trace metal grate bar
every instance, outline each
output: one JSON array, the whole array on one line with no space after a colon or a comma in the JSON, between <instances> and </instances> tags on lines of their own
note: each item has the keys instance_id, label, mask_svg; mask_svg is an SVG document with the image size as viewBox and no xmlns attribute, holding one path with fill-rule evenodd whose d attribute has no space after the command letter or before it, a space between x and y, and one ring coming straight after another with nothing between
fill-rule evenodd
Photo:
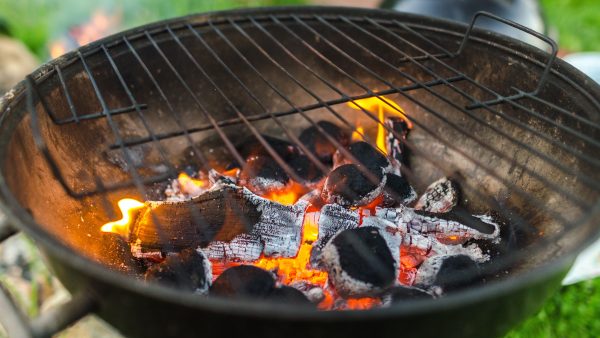
<instances>
[{"instance_id":1,"label":"metal grate bar","mask_svg":"<svg viewBox=\"0 0 600 338\"><path fill-rule=\"evenodd\" d=\"M186 26L210 53L225 69L245 91L261 108L284 132L307 156L311 162L313 162L324 174L328 172L329 169L310 151L306 147L289 129L285 127L279 119L279 117L275 115L267 109L265 105L246 85L217 54L191 25ZM168 31L179 41L171 29ZM221 32L217 30L217 34L223 38L224 38ZM225 38L226 42L231 46L230 41ZM247 61L243 55L239 54L238 55Z\"/></svg>"},{"instance_id":2,"label":"metal grate bar","mask_svg":"<svg viewBox=\"0 0 600 338\"><path fill-rule=\"evenodd\" d=\"M113 109L108 109L106 112L103 108L100 112L82 114L78 114L71 95L61 70L59 66L55 64L54 69L60 82L60 88L67 101L67 104L71 113L71 117L62 119L59 119L50 106L45 98L40 92L35 81L33 83L33 88L42 105L53 122L58 125L62 125L75 122L77 123L81 121L97 119L105 117L105 113L110 113L111 115L115 115L132 112L141 109L147 109L147 104L140 104ZM100 102L101 106L104 102Z\"/></svg>"},{"instance_id":3,"label":"metal grate bar","mask_svg":"<svg viewBox=\"0 0 600 338\"><path fill-rule=\"evenodd\" d=\"M397 89L385 89L387 90L376 91L359 95L350 96L346 94L343 98L328 100L323 100L324 104L319 103L311 104L284 111L269 113L263 113L247 116L246 119L253 122L271 118L271 115L279 117L296 114L301 110L306 112L312 110L323 108L325 106L331 106L371 97L374 96L383 96L398 93ZM192 134L208 130L213 129L212 123L201 126L192 128L187 128L183 127L179 130L166 133L160 133L155 136L160 140L184 136L187 134ZM124 144L127 146L133 146L151 142L150 138L145 137L125 140ZM221 120L217 123L220 127L229 126L243 123L239 117ZM418 89L422 89L420 85L413 84L396 88L400 90L406 92L412 91ZM426 81L423 86L434 87L440 85L445 84L444 80ZM463 76L457 76L444 79L451 83L463 80ZM116 149L119 145L111 144L109 149Z\"/></svg>"},{"instance_id":4,"label":"metal grate bar","mask_svg":"<svg viewBox=\"0 0 600 338\"><path fill-rule=\"evenodd\" d=\"M204 68L200 65L196 59L182 43L179 38L175 35L168 25L166 28L177 43L194 65L201 73L204 78L208 80L212 87L216 89L219 94L235 112L246 126L277 163L289 176L289 177L298 182L304 182L288 164L282 159L268 142L264 138L256 128L256 127L251 124L236 106L223 91L207 73ZM238 81L241 82L237 76L233 74L234 78Z\"/></svg>"},{"instance_id":5,"label":"metal grate bar","mask_svg":"<svg viewBox=\"0 0 600 338\"><path fill-rule=\"evenodd\" d=\"M405 97L428 111L444 121L463 134L468 137L475 140L479 144L503 158L510 160L506 155L496 150L484 142L471 136L467 131L450 121L446 121L441 114L418 100L415 99L409 95L402 93L401 94ZM338 47L311 27L307 25L302 21L300 22L323 41L338 51L354 64L355 64L379 79L387 85L393 88L395 86L377 74L354 59L354 58L343 51ZM580 206L587 207L588 203L577 197L573 200L577 201ZM476 164L480 167L489 170L485 164L481 163L481 162L471 158L472 162ZM494 173L494 177L503 180L504 184L510 183L498 175L492 170L490 170L490 174ZM551 186L559 191L564 191L562 188L551 182ZM307 47L310 46L309 49L313 52L317 51L306 42ZM421 123L418 125L425 130L427 127ZM453 149L458 150L449 143L446 145ZM529 170L533 175L540 176L540 175ZM420 83L416 79L412 78L415 83ZM367 86L363 84L364 89L368 90ZM351 76L344 72L344 75L349 77ZM417 124L415 119L412 117L413 121ZM438 139L440 138L433 134L432 134ZM547 179L543 178L545 181L549 181ZM567 195L573 195L566 192ZM517 187L513 185L513 189ZM338 68L339 70L343 72L344 71ZM387 104L387 102L382 101L383 102ZM322 54L318 53L323 57ZM389 106L394 107L388 104Z\"/></svg>"},{"instance_id":6,"label":"metal grate bar","mask_svg":"<svg viewBox=\"0 0 600 338\"><path fill-rule=\"evenodd\" d=\"M477 116L463 109L449 99L428 88L423 88L430 93L460 111L465 113L475 120L515 143L566 173L574 175L580 178L588 183L600 188L600 184L587 176L575 174L571 169L524 143L507 134L498 128L486 123ZM444 121L462 134L473 140L483 147L500 157L510 161L509 156L497 150L486 142L474 137L466 130L455 123L447 120L438 112L429 109L427 110ZM390 87L395 87L378 74L361 64L311 27L301 21L305 27L308 27L314 34L318 34L323 40L335 49L348 58L354 63L361 66L364 69ZM341 34L344 38L390 67L403 76L416 83L420 83L417 79L410 75L400 71L374 53L360 45L353 39L335 27L328 25L334 30ZM558 191L564 192L569 196L576 200L583 206L587 206L587 202L565 191L559 186L540 175L536 172L526 167L522 167L529 174ZM425 108L422 103L416 102L415 103Z\"/></svg>"},{"instance_id":7,"label":"metal grate bar","mask_svg":"<svg viewBox=\"0 0 600 338\"><path fill-rule=\"evenodd\" d=\"M173 73L184 87L195 103L200 109L202 113L210 122L214 129L222 140L223 140L225 145L228 150L234 157L237 162L244 168L246 167L246 163L230 140L219 126L213 116L208 111L198 98L197 96L182 77L181 75L169 60L157 43L146 30L145 35Z\"/></svg>"},{"instance_id":8,"label":"metal grate bar","mask_svg":"<svg viewBox=\"0 0 600 338\"><path fill-rule=\"evenodd\" d=\"M467 109L484 108L498 116L500 116L512 123L535 134L556 146L562 148L572 154L580 158L596 165L600 165L600 161L585 155L557 141L550 136L543 133L516 119L509 116L502 112L491 108L489 101L484 102L478 102L465 108ZM520 109L525 112L545 121L554 126L588 142L600 148L600 142L597 141L584 134L544 116L529 108L515 102L515 97L523 98L527 96L535 96L534 94L528 93L513 87L518 93L516 96L506 97L500 99ZM396 38L416 49L423 51L422 49L408 40L371 19L367 18L367 21L373 25L383 29ZM465 76L465 79L479 88L497 97L501 97L501 95L490 88L480 84L469 76ZM440 60L432 56L432 60L446 68L460 75L464 75L455 68ZM477 101L476 99L464 91L454 86L450 87L465 97L473 101ZM401 54L404 53L388 42L385 43ZM421 35L416 33L418 37L426 38ZM569 117L577 116L573 114L568 114ZM397 25L402 25L396 21Z\"/></svg>"},{"instance_id":9,"label":"metal grate bar","mask_svg":"<svg viewBox=\"0 0 600 338\"><path fill-rule=\"evenodd\" d=\"M441 139L431 130L412 116L412 121L435 138L450 148L456 151L462 156L477 164L487 172L523 197L529 200L539 208L545 210L554 217L568 224L568 220L565 219L564 216L554 211L547 208L544 203L538 199L531 199L532 196L515 185L494 172L494 171L479 163L472 157L459 149L449 142ZM307 47L317 53L324 58L338 69L340 73L347 77L352 78L352 76L348 74L317 51L309 44L298 36L286 26L283 26L295 37L305 43ZM421 156L428 158L430 162L443 171L447 172L446 168L442 166L437 162L421 152L408 140L407 145L411 151L419 152ZM379 122L372 113L361 107L358 103L354 102L366 115L377 123ZM356 79L356 83L368 91L368 86ZM384 128L398 137L396 133L383 123ZM492 205L498 202L491 199ZM489 196L482 195L483 198L489 199ZM462 183L466 183L467 182L461 179ZM479 191L475 188L471 188L475 191ZM504 210L501 206L498 210ZM273 21L278 21L275 17ZM276 38L270 36L273 40ZM389 104L386 100L384 103Z\"/></svg>"},{"instance_id":10,"label":"metal grate bar","mask_svg":"<svg viewBox=\"0 0 600 338\"><path fill-rule=\"evenodd\" d=\"M286 76L299 86L306 92L314 98L329 111L344 123L350 130L355 128L333 109L329 106L325 105L322 99L311 90L307 86L303 84L291 74L278 62L273 58L251 37L238 25L234 21L229 21L233 26L274 65L279 69L286 74ZM303 111L299 110L298 113L314 127L322 135L342 153L345 157L356 163L360 162L337 140L328 133L308 116ZM246 62L257 75L272 89L283 99L289 104L292 109L297 109L290 98L284 94L261 74L251 63ZM358 168L365 177L374 184L378 184L379 180L375 175L365 168L359 166ZM231 44L230 45L238 55L242 55L237 48ZM242 58L247 61L246 57ZM217 29L214 25L213 29Z\"/></svg>"}]
</instances>

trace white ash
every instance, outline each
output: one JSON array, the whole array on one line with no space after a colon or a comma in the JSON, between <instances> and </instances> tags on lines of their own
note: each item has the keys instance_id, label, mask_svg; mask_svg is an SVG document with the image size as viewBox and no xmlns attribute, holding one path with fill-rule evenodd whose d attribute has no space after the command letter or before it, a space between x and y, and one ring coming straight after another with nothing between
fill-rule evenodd
<instances>
[{"instance_id":1,"label":"white ash","mask_svg":"<svg viewBox=\"0 0 600 338\"><path fill-rule=\"evenodd\" d=\"M271 257L293 257L297 254L301 244L302 238L302 228L305 211L308 205L306 202L298 202L291 206L284 205L261 197L256 195L246 188L243 188L243 195L250 201L257 206L257 210L261 212L261 216L257 224L255 224L251 233L260 237L265 246L264 249L264 255Z\"/></svg>"},{"instance_id":2,"label":"white ash","mask_svg":"<svg viewBox=\"0 0 600 338\"><path fill-rule=\"evenodd\" d=\"M206 283L204 283L203 287L196 290L195 293L203 295L206 295L212 283L213 277L212 268L212 264L206 254L199 248L195 249L203 258L202 262L204 271L205 271L205 279Z\"/></svg>"},{"instance_id":3,"label":"white ash","mask_svg":"<svg viewBox=\"0 0 600 338\"><path fill-rule=\"evenodd\" d=\"M418 210L422 210L434 213L445 213L450 211L457 203L459 194L456 185L446 177L443 177L430 185L419 199L415 205L414 208Z\"/></svg>"},{"instance_id":4,"label":"white ash","mask_svg":"<svg viewBox=\"0 0 600 338\"><path fill-rule=\"evenodd\" d=\"M434 285L436 277L441 267L444 260L453 255L439 255L432 257L428 258L418 269L414 284L424 288L430 287Z\"/></svg>"},{"instance_id":5,"label":"white ash","mask_svg":"<svg viewBox=\"0 0 600 338\"><path fill-rule=\"evenodd\" d=\"M480 215L475 216L484 222L494 226L495 230L492 234L486 234L460 223L456 221L448 220L418 214L411 208L403 206L397 208L377 208L375 215L398 225L398 230L405 234L411 232L415 232L423 234L440 234L446 236L456 236L466 239L483 239L495 241L499 241L499 225L493 222L492 218L488 216Z\"/></svg>"},{"instance_id":6,"label":"white ash","mask_svg":"<svg viewBox=\"0 0 600 338\"><path fill-rule=\"evenodd\" d=\"M311 265L317 266L319 263L321 252L326 245L335 235L344 230L358 228L360 219L357 211L347 209L337 204L327 204L321 208L318 223L318 235L317 239L313 245L311 255Z\"/></svg>"},{"instance_id":7,"label":"white ash","mask_svg":"<svg viewBox=\"0 0 600 338\"><path fill-rule=\"evenodd\" d=\"M261 240L260 236L249 234L239 234L229 242L221 241L213 241L206 247L201 249L209 259L220 259L228 261L254 261L259 259L264 249L264 245Z\"/></svg>"},{"instance_id":8,"label":"white ash","mask_svg":"<svg viewBox=\"0 0 600 338\"><path fill-rule=\"evenodd\" d=\"M293 257L297 255L302 239L302 226L307 203L301 202L291 206L284 205L266 199L256 195L246 188L242 188L242 193L246 199L256 206L262 214L250 233L237 235L234 239L228 242L220 241L213 241L203 250L210 259L223 259L237 261L255 261L263 254L268 257Z\"/></svg>"},{"instance_id":9,"label":"white ash","mask_svg":"<svg viewBox=\"0 0 600 338\"><path fill-rule=\"evenodd\" d=\"M355 279L348 275L341 267L340 259L338 251L335 245L328 244L322 251L323 262L327 262L327 269L329 273L329 280L333 282L336 292L341 295L350 297L354 295L358 295L362 296L376 294L382 290L372 284Z\"/></svg>"},{"instance_id":10,"label":"white ash","mask_svg":"<svg viewBox=\"0 0 600 338\"><path fill-rule=\"evenodd\" d=\"M413 289L417 290L421 292L426 293L432 296L432 298L437 298L438 294L437 295L436 291L431 288L422 288L414 286L405 286L403 285L402 287ZM382 306L385 307L392 305L393 301L392 300L392 295L388 293L385 293L381 298L382 302Z\"/></svg>"}]
</instances>

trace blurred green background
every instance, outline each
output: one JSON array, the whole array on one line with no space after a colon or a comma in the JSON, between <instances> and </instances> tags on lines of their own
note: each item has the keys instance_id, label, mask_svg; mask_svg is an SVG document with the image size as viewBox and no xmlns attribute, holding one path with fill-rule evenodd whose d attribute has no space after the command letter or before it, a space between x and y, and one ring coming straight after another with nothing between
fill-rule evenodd
<instances>
[{"instance_id":1,"label":"blurred green background","mask_svg":"<svg viewBox=\"0 0 600 338\"><path fill-rule=\"evenodd\" d=\"M0 33L4 32L22 41L42 60L49 58L48 49L49 43L61 37L70 27L89 20L92 8L100 7L109 12L120 9L124 24L120 29L128 28L152 21L197 12L217 10L235 7L250 6L302 4L308 2L304 0L235 0L201 1L184 0L176 1L154 0L121 1L113 0L92 1L72 0L51 1L47 0L0 0ZM564 288L554 296L538 314L527 320L508 334L505 338L536 337L571 337L575 338L600 337L600 278ZM600 51L600 0L541 0L548 23L558 34L559 45L566 52L588 51Z\"/></svg>"}]
</instances>

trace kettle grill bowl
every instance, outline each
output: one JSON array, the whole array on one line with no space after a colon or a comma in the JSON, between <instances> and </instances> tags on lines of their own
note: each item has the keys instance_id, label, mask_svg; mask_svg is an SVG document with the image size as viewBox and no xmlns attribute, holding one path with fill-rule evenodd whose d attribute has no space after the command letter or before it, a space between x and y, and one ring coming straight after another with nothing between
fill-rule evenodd
<instances>
[{"instance_id":1,"label":"kettle grill bowl","mask_svg":"<svg viewBox=\"0 0 600 338\"><path fill-rule=\"evenodd\" d=\"M425 336L440 335L461 337L498 335L538 308L559 283L577 253L598 234L599 195L596 157L600 138L600 87L561 60L555 60L539 91L535 92L549 55L521 42L486 31L474 30L461 54L442 52L458 50L465 34L463 25L409 14L351 9L287 8L237 11L194 16L153 24L99 41L44 65L31 76L36 91L26 82L16 87L1 105L0 146L2 205L15 225L38 241L59 278L72 292L89 291L98 299L98 314L124 333L134 336L185 336L200 333L213 337L250 333L263 336L358 336L363 335L396 336L399 332ZM440 176L460 177L464 204L473 215L495 210L503 224L503 248L493 269L511 274L484 285L429 301L410 301L387 308L361 312L321 313L274 304L188 297L184 292L142 283L123 272L123 257L112 239L99 231L100 225L114 219L117 212L106 209L124 197L147 198L134 184L112 189L109 182L126 183L133 179L124 168L119 140L138 140L167 135L157 141L123 147L139 161L138 172L142 179L166 178L165 163L181 168L191 141L184 135L166 137L182 130L171 118L175 110L186 128L202 129L189 134L195 144L220 138L202 113L197 98L217 121L229 121L220 128L234 144L251 133L236 117L235 111L200 74L178 39L245 116L260 116L259 106L215 59L194 33L194 29L242 82L251 83L255 95L269 104L269 112L280 113L279 121L296 135L311 123L258 78L217 31L222 33L257 69L299 107L307 107L305 114L314 120L338 121L329 106L352 123L374 128L374 120L342 103L324 106L269 61L236 27L240 27L301 83L323 100L334 102L340 96L282 50L262 29L267 30L316 73L328 78L348 97L360 97L365 92L280 26L281 22L325 56L374 92L388 93L417 122L411 134L411 180L419 192ZM351 63L322 40L330 39L395 87L391 89L370 73ZM264 134L285 137L285 131L269 118L257 118L250 123ZM350 24L355 23L377 36L394 42L409 55L388 57L391 48ZM497 99L487 88L505 98L517 91L534 94L469 110L464 107ZM348 33L366 49L384 57L397 68L397 72L329 27L327 23ZM60 68L80 118L72 117L56 68ZM155 46L159 46L181 77L176 76ZM108 123L106 115L92 116L103 109L116 112ZM145 68L170 100L166 103ZM307 29L296 18L314 28L322 37ZM181 79L198 96L188 95ZM144 185L151 195L155 184ZM384 28L409 41L403 42ZM130 97L119 80L126 82Z\"/></svg>"}]
</instances>

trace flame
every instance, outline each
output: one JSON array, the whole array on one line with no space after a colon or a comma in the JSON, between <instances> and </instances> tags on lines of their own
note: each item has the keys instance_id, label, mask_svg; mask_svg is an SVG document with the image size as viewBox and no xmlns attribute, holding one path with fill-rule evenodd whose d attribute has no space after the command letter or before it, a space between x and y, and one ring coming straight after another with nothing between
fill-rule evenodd
<instances>
[{"instance_id":1,"label":"flame","mask_svg":"<svg viewBox=\"0 0 600 338\"><path fill-rule=\"evenodd\" d=\"M202 193L207 188L209 183L205 180L193 178L188 175L184 172L179 174L177 179L181 192L191 196L196 196Z\"/></svg>"},{"instance_id":2,"label":"flame","mask_svg":"<svg viewBox=\"0 0 600 338\"><path fill-rule=\"evenodd\" d=\"M387 155L384 123L386 113L396 115L406 121L408 128L412 129L413 125L402 108L396 103L388 98L382 97L371 97L357 100L347 103L351 108L359 110L364 109L372 113L377 112L378 117L377 132L376 145L381 151ZM357 127L357 129L362 128L363 127ZM353 141L355 139L353 133Z\"/></svg>"},{"instance_id":3,"label":"flame","mask_svg":"<svg viewBox=\"0 0 600 338\"><path fill-rule=\"evenodd\" d=\"M365 140L364 139L363 134L364 136L364 129L362 126L358 126L352 134L352 136L351 138L353 142L357 142Z\"/></svg>"},{"instance_id":4,"label":"flame","mask_svg":"<svg viewBox=\"0 0 600 338\"><path fill-rule=\"evenodd\" d=\"M306 193L307 189L303 186L295 182L291 182L282 189L273 189L262 195L264 198L286 205L291 205L295 204L302 195Z\"/></svg>"},{"instance_id":5,"label":"flame","mask_svg":"<svg viewBox=\"0 0 600 338\"><path fill-rule=\"evenodd\" d=\"M53 58L59 57L68 51L87 44L115 32L120 25L122 15L118 13L111 15L101 9L99 9L92 13L89 21L80 25L75 26L71 28L66 36L50 44L49 49L50 56Z\"/></svg>"},{"instance_id":6,"label":"flame","mask_svg":"<svg viewBox=\"0 0 600 338\"><path fill-rule=\"evenodd\" d=\"M284 284L289 284L293 282L304 281L314 285L324 287L327 281L328 276L326 272L309 268L310 258L312 247L312 243L317 240L318 234L318 212L312 212L305 215L302 232L302 243L296 256L291 258L279 258L263 257L254 263L255 266L262 268L266 270L276 271L280 281Z\"/></svg>"},{"instance_id":7,"label":"flame","mask_svg":"<svg viewBox=\"0 0 600 338\"><path fill-rule=\"evenodd\" d=\"M101 232L110 232L119 234L127 238L129 234L129 227L134 217L135 211L143 208L145 204L134 199L129 198L119 200L118 206L121 211L122 217L120 220L104 224L101 228Z\"/></svg>"}]
</instances>

